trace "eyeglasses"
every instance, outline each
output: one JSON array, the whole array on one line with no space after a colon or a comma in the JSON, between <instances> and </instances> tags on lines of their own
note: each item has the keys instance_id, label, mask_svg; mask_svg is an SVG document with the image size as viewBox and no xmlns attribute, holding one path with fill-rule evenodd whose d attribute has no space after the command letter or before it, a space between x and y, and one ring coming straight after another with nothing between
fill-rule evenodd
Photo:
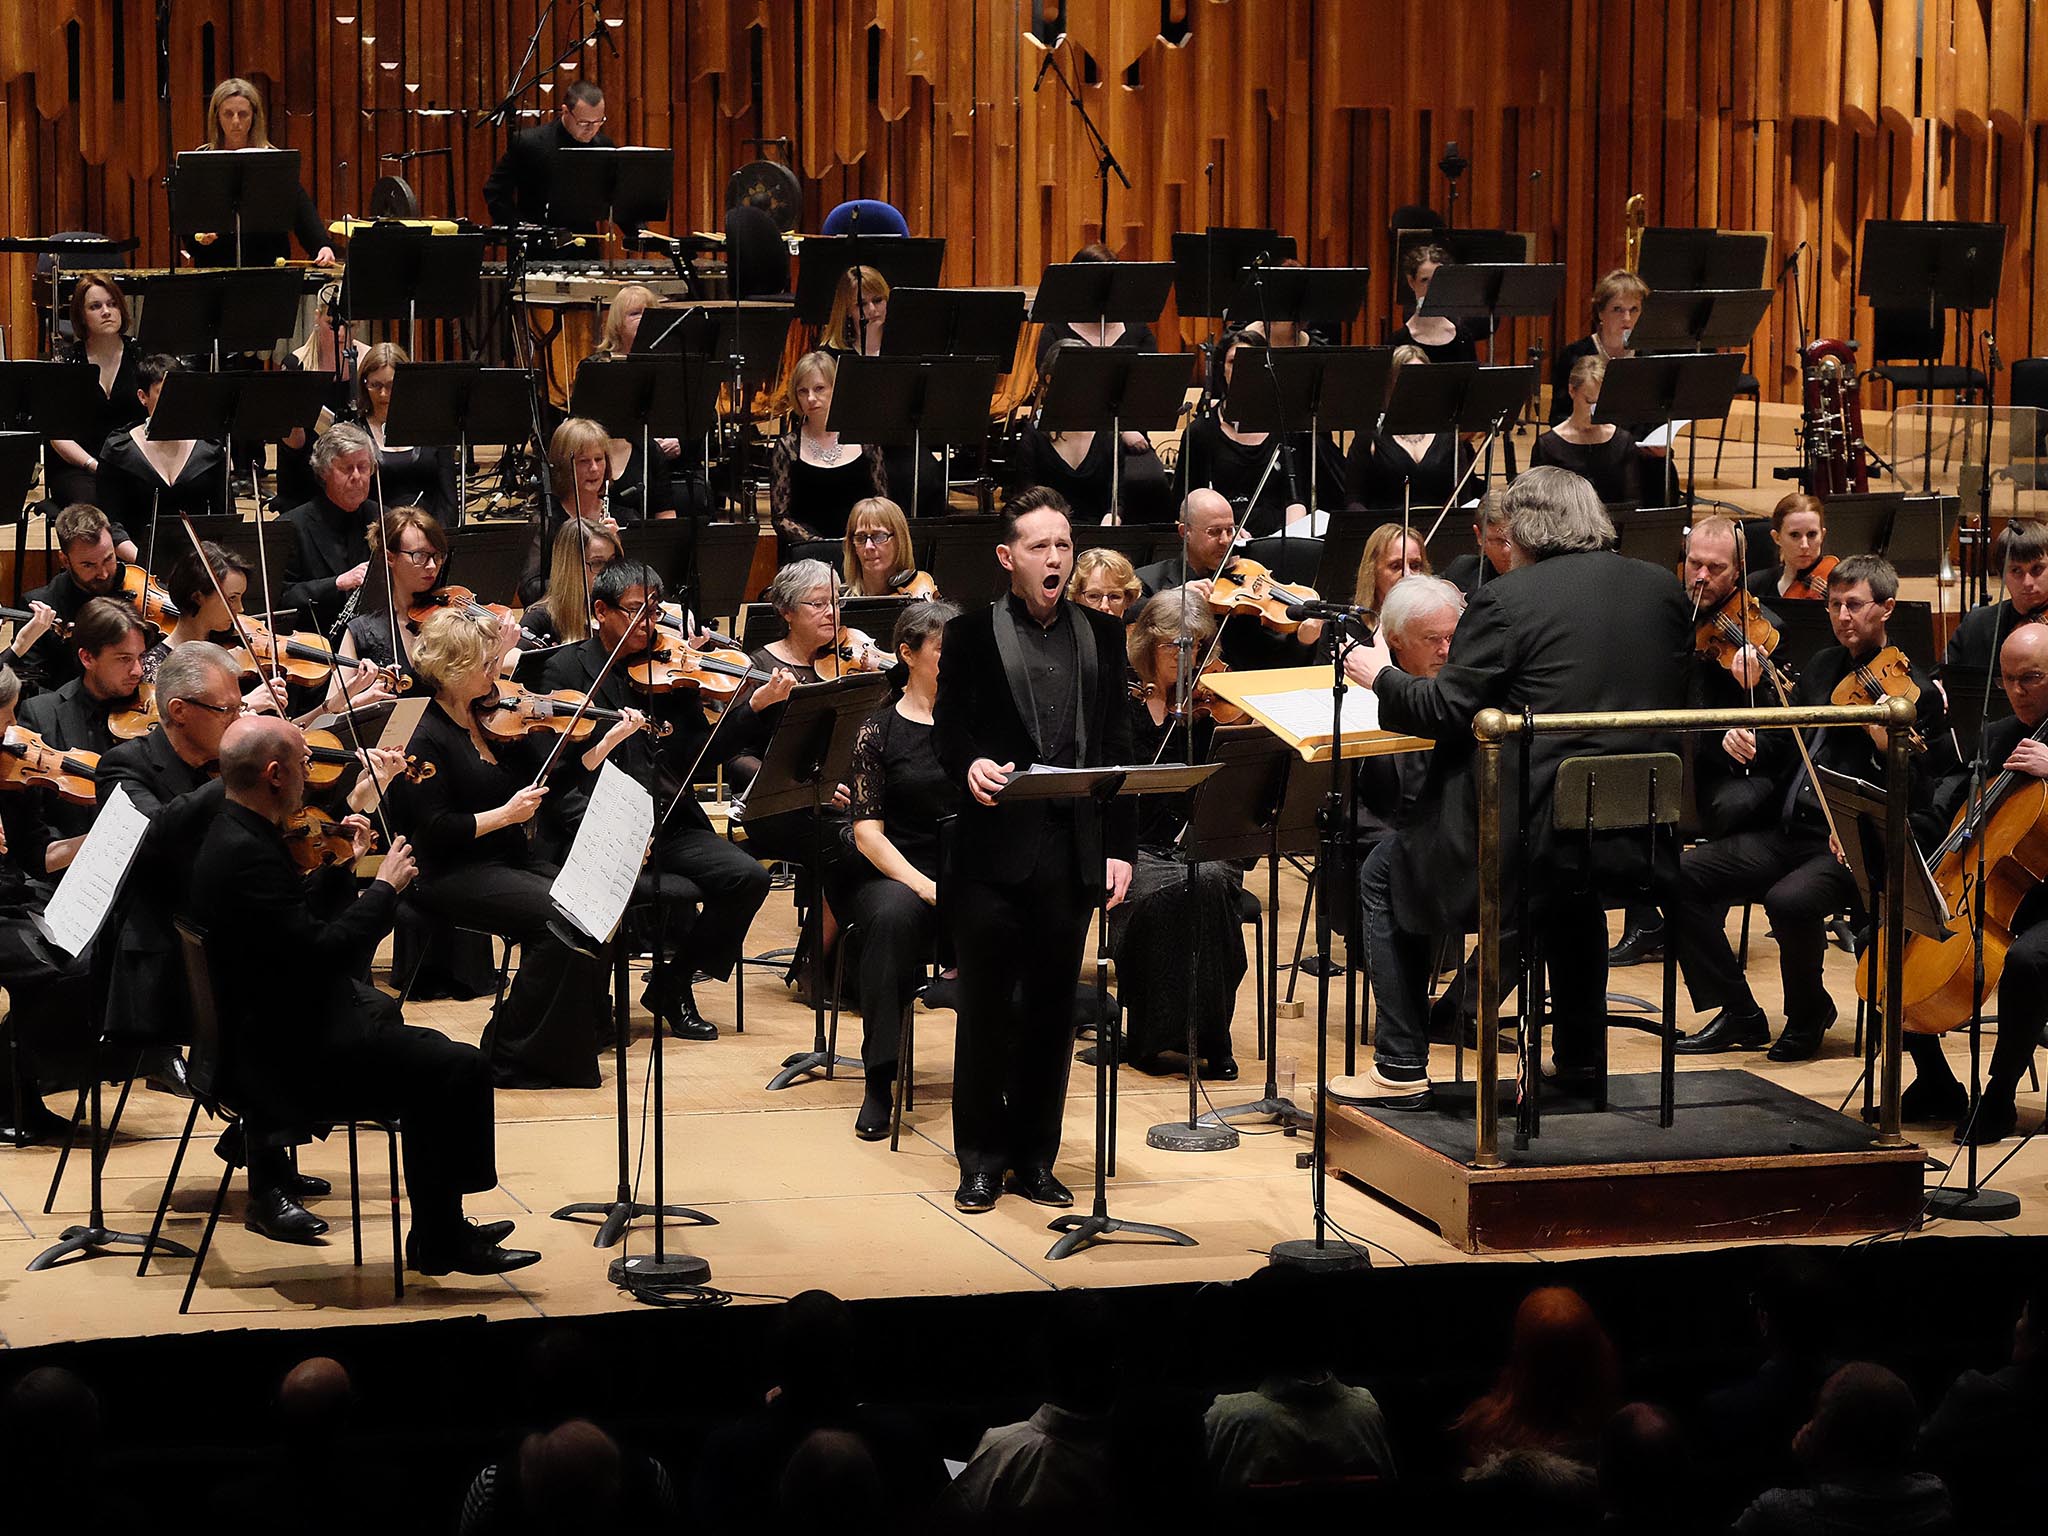
<instances>
[{"instance_id":1,"label":"eyeglasses","mask_svg":"<svg viewBox=\"0 0 2048 1536\"><path fill-rule=\"evenodd\" d=\"M875 547L894 542L894 532L887 530L867 530L852 534L852 540L856 545Z\"/></svg>"},{"instance_id":2,"label":"eyeglasses","mask_svg":"<svg viewBox=\"0 0 2048 1536\"><path fill-rule=\"evenodd\" d=\"M208 712L220 715L239 716L249 711L245 702L238 700L232 705L219 705L195 698L186 698L183 702Z\"/></svg>"},{"instance_id":3,"label":"eyeglasses","mask_svg":"<svg viewBox=\"0 0 2048 1536\"><path fill-rule=\"evenodd\" d=\"M396 550L396 554L409 561L417 567L423 568L439 564L445 557L441 552L430 548L423 550Z\"/></svg>"},{"instance_id":4,"label":"eyeglasses","mask_svg":"<svg viewBox=\"0 0 2048 1536\"><path fill-rule=\"evenodd\" d=\"M1876 605L1872 599L1853 598L1827 599L1825 606L1827 613L1853 617Z\"/></svg>"},{"instance_id":5,"label":"eyeglasses","mask_svg":"<svg viewBox=\"0 0 2048 1536\"><path fill-rule=\"evenodd\" d=\"M2030 690L2038 688L2048 681L2048 673L2038 669L2015 675L2001 675L2000 680L2001 686L2008 691L2015 689Z\"/></svg>"},{"instance_id":6,"label":"eyeglasses","mask_svg":"<svg viewBox=\"0 0 2048 1536\"><path fill-rule=\"evenodd\" d=\"M835 605L834 600L829 598L799 600L798 606L816 612L830 611Z\"/></svg>"}]
</instances>

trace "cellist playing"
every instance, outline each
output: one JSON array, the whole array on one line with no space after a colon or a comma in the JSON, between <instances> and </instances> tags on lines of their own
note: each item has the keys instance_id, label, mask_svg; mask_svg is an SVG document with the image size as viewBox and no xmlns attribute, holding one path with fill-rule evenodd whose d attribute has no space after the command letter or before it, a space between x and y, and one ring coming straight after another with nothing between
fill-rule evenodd
<instances>
[{"instance_id":1,"label":"cellist playing","mask_svg":"<svg viewBox=\"0 0 2048 1536\"><path fill-rule=\"evenodd\" d=\"M1998 1142L2016 1129L2016 1093L2048 1021L2048 894L2038 885L2022 899L2010 926L2012 939L1996 991L1997 1039L1975 1120L1958 1126L1957 1141L1978 1145ZM2006 638L1999 654L2000 679L2014 715L1986 723L1982 739L1987 775L2005 771L2048 780L2048 748L2040 729L2048 717L2048 623L2023 623ZM1941 1036L1906 1032L1904 1044L1917 1072L1902 1096L1902 1118L1908 1121L1963 1120L1968 1110L1967 1094L1944 1056ZM1968 782L1964 776L1952 803L1959 806Z\"/></svg>"}]
</instances>

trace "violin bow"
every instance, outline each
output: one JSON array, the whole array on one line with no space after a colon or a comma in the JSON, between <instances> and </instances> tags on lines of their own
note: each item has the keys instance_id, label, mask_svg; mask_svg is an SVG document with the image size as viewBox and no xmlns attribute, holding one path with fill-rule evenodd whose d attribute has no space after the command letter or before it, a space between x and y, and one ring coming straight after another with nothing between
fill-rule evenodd
<instances>
[{"instance_id":1,"label":"violin bow","mask_svg":"<svg viewBox=\"0 0 2048 1536\"><path fill-rule=\"evenodd\" d=\"M643 599L619 640L611 649L605 662L585 693L533 781L533 787L543 786L572 737L576 726L591 708L597 692L609 675L655 599L653 593L643 594Z\"/></svg>"}]
</instances>

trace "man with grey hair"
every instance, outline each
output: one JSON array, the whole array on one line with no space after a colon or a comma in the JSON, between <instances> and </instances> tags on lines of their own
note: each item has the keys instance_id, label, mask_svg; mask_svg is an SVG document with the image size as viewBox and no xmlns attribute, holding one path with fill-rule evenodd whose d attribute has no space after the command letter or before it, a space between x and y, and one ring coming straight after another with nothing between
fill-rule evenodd
<instances>
[{"instance_id":1,"label":"man with grey hair","mask_svg":"<svg viewBox=\"0 0 2048 1536\"><path fill-rule=\"evenodd\" d=\"M1378 695L1381 725L1436 742L1412 820L1433 835L1398 841L1390 878L1391 901L1406 922L1446 934L1472 931L1478 915L1479 871L1473 718L1491 706L1512 714L1682 708L1694 626L1684 593L1673 573L1614 552L1614 529L1588 482L1566 470L1545 467L1523 473L1507 492L1506 509L1514 553L1510 570L1479 588L1457 628L1446 663L1434 678L1416 677L1397 664L1382 639L1352 651L1346 672ZM1622 861L1640 858L1641 845L1596 845L1586 868L1579 843L1552 835L1551 796L1559 763L1573 756L1672 750L1672 737L1557 733L1537 736L1530 749L1531 867L1500 870L1504 901L1513 908L1516 880L1545 872L1531 890L1531 918L1553 983L1558 1074L1571 1081L1589 1077L1606 1008L1606 922L1599 897L1582 889L1587 879L1641 877ZM1504 783L1517 783L1517 743L1503 761ZM1504 847L1518 845L1511 813Z\"/></svg>"},{"instance_id":2,"label":"man with grey hair","mask_svg":"<svg viewBox=\"0 0 2048 1536\"><path fill-rule=\"evenodd\" d=\"M338 423L323 433L312 449L310 462L317 488L313 499L282 514L277 525L284 534L281 603L306 615L323 631L333 626L351 596L369 576L368 530L382 511L370 498L373 483L374 445L366 430L351 423Z\"/></svg>"}]
</instances>

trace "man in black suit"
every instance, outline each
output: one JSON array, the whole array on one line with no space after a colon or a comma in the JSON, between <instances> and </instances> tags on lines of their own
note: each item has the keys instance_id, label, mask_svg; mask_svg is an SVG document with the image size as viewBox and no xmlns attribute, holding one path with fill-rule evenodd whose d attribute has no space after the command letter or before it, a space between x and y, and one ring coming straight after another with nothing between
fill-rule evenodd
<instances>
[{"instance_id":1,"label":"man in black suit","mask_svg":"<svg viewBox=\"0 0 2048 1536\"><path fill-rule=\"evenodd\" d=\"M1949 641L1941 671L1944 681L1959 680L1981 686L1991 673L1994 656L2000 655L2004 640L2025 622L2048 619L2048 523L2028 517L2009 520L1993 542L1991 556L1993 567L2002 573L2005 599L1975 608L1962 617Z\"/></svg>"},{"instance_id":2,"label":"man in black suit","mask_svg":"<svg viewBox=\"0 0 2048 1536\"><path fill-rule=\"evenodd\" d=\"M52 529L59 571L49 582L25 595L32 612L39 605L48 607L57 625L68 625L94 596L121 596L127 566L119 549L125 537L97 506L77 502L58 513ZM23 676L43 689L55 689L78 676L80 668L75 647L52 627L45 629L25 652L21 665Z\"/></svg>"},{"instance_id":3,"label":"man in black suit","mask_svg":"<svg viewBox=\"0 0 2048 1536\"><path fill-rule=\"evenodd\" d=\"M372 499L374 446L366 431L351 423L338 423L320 436L310 455L311 469L319 488L312 500L281 514L277 524L286 534L281 576L281 607L295 610L319 630L330 631L352 599L374 611L383 594L360 591L370 574L368 533L381 511Z\"/></svg>"},{"instance_id":4,"label":"man in black suit","mask_svg":"<svg viewBox=\"0 0 2048 1536\"><path fill-rule=\"evenodd\" d=\"M1500 493L1488 492L1475 510L1472 526L1477 550L1457 556L1438 574L1469 597L1484 583L1509 569L1512 549Z\"/></svg>"},{"instance_id":5,"label":"man in black suit","mask_svg":"<svg viewBox=\"0 0 2048 1536\"><path fill-rule=\"evenodd\" d=\"M379 941L390 931L397 898L417 870L407 840L395 837L374 880L327 921L317 918L279 830L303 805L309 752L299 728L271 716L236 719L221 739L220 768L226 802L202 842L188 890L187 918L207 936L222 1043L222 1093L259 1127L272 1128L371 1118L402 1122L407 1188L415 1217L405 1245L407 1266L427 1274L498 1274L537 1263L538 1253L498 1246L511 1222L482 1226L463 1220L462 1195L495 1187L493 1107L489 1069L476 1049L403 1022L399 1002L362 981ZM328 879L353 884L351 867L323 871ZM358 851L368 851L369 826L357 817Z\"/></svg>"},{"instance_id":6,"label":"man in black suit","mask_svg":"<svg viewBox=\"0 0 2048 1536\"><path fill-rule=\"evenodd\" d=\"M493 225L546 224L553 158L557 150L572 147L611 148L615 143L602 132L606 119L603 90L590 81L577 81L562 90L557 120L515 134L484 185L484 198Z\"/></svg>"},{"instance_id":7,"label":"man in black suit","mask_svg":"<svg viewBox=\"0 0 2048 1536\"><path fill-rule=\"evenodd\" d=\"M593 706L612 710L641 709L671 729L658 743L643 731L615 749L608 760L651 790L658 815L665 812L699 762L717 762L703 750L710 735L694 689L659 695L640 694L627 680L627 668L647 655L656 638L655 620L663 593L661 579L642 561L614 560L591 586L595 635L547 656L542 687L590 692L614 647L625 639L625 651L594 693ZM680 1039L717 1039L717 1027L699 1013L690 981L695 970L722 980L733 973L747 930L770 890L770 877L761 862L714 832L696 796L686 793L659 833L654 861L663 875L661 894L670 931L684 934L674 958L662 969L663 991L645 993L642 1000ZM589 801L587 783L558 781L550 816L558 816L571 838Z\"/></svg>"},{"instance_id":8,"label":"man in black suit","mask_svg":"<svg viewBox=\"0 0 2048 1536\"><path fill-rule=\"evenodd\" d=\"M1238 544L1239 528L1231 501L1215 490L1199 488L1189 492L1181 505L1177 525L1183 552L1139 568L1136 573L1145 599L1185 583L1197 600L1206 601L1217 573L1229 563ZM1305 664L1323 629L1321 620L1307 620L1290 637L1266 629L1256 614L1233 614L1223 619L1219 653L1232 669L1248 670ZM1027 490L1012 505L1030 505L1032 493Z\"/></svg>"},{"instance_id":9,"label":"man in black suit","mask_svg":"<svg viewBox=\"0 0 2048 1536\"><path fill-rule=\"evenodd\" d=\"M1544 466L1520 476L1505 496L1515 555L1510 571L1479 589L1457 627L1447 662L1434 679L1413 678L1392 665L1382 642L1353 650L1345 665L1350 677L1377 692L1382 726L1433 739L1436 744L1412 824L1433 829L1428 838L1404 839L1391 873L1392 909L1413 931L1466 932L1476 927L1478 891L1474 716L1491 706L1512 714L1680 708L1684 705L1685 665L1692 643L1691 605L1671 572L1614 553L1615 530L1588 482L1566 470ZM1604 915L1598 898L1581 892L1584 879L1640 880L1642 840L1594 846L1591 870L1584 868L1578 841L1561 839L1551 831L1551 797L1558 766L1565 758L1609 752L1671 752L1676 739L1659 734L1558 734L1536 737L1531 750L1531 861L1528 869L1503 869L1503 907L1515 907L1514 879L1541 879L1531 895L1531 920L1553 983L1556 1064L1562 1080L1581 1080L1593 1069L1597 1030L1604 1027L1607 969ZM1503 764L1504 783L1517 781L1514 749ZM1514 848L1518 832L1508 824L1503 846Z\"/></svg>"},{"instance_id":10,"label":"man in black suit","mask_svg":"<svg viewBox=\"0 0 2048 1536\"><path fill-rule=\"evenodd\" d=\"M1012 774L1034 765L1078 767L1124 763L1131 752L1122 627L1115 619L1062 599L1073 553L1071 527L1064 507L1046 503L1006 517L996 557L1010 577L1010 591L992 605L954 618L946 628L934 714L933 747L946 772L969 792L957 819L948 878L961 992L956 1038L954 1129L961 1179L955 1206L966 1213L990 1210L1006 1187L1044 1205L1070 1206L1073 1197L1054 1175L1072 1038L1073 996L1095 897L1105 884L1111 907L1127 894L1136 848L1136 819L1120 804L1102 827L1088 810L1043 802L1001 805L995 796Z\"/></svg>"},{"instance_id":11,"label":"man in black suit","mask_svg":"<svg viewBox=\"0 0 2048 1536\"><path fill-rule=\"evenodd\" d=\"M1676 1045L1680 1054L1707 1054L1766 1045L1770 1030L1726 935L1728 908L1736 902L1761 901L1778 948L1786 1024L1767 1055L1776 1062L1814 1057L1837 1011L1823 980L1828 918L1857 905L1853 875L1830 848L1830 826L1791 731L1750 732L1755 776L1770 786L1772 814L1766 824L1708 840L1685 851L1677 903L1679 959L1696 1010L1714 1015L1705 1026ZM1841 679L1883 651L1898 589L1898 573L1879 556L1854 556L1840 562L1829 579L1827 611L1837 643L1814 653L1792 700L1798 705L1826 705ZM1912 667L1921 712L1914 728L1930 748L1905 787L1917 835L1932 832L1934 789L1954 763L1940 695L1923 669ZM1884 786L1887 764L1883 730L1867 728L1807 732L1806 747L1817 766Z\"/></svg>"}]
</instances>

